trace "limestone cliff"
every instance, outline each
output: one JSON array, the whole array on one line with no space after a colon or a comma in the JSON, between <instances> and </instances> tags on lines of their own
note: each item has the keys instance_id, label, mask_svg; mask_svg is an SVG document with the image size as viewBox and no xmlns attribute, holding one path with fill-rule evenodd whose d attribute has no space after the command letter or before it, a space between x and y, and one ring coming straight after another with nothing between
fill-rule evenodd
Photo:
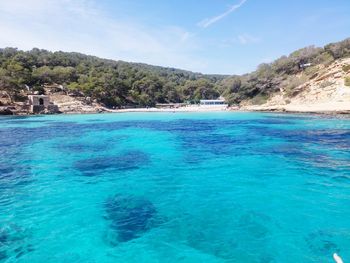
<instances>
[{"instance_id":1,"label":"limestone cliff","mask_svg":"<svg viewBox=\"0 0 350 263\"><path fill-rule=\"evenodd\" d=\"M346 58L337 60L328 66L320 65L314 75L307 81L296 88L298 92L295 96L289 94L282 88L268 99L267 102L261 105L249 105L249 103L243 104L242 109L251 110L283 111L306 112L339 112L350 113L350 86L346 86L345 79L350 77L350 58ZM301 74L296 74L296 77L301 77Z\"/></svg>"}]
</instances>

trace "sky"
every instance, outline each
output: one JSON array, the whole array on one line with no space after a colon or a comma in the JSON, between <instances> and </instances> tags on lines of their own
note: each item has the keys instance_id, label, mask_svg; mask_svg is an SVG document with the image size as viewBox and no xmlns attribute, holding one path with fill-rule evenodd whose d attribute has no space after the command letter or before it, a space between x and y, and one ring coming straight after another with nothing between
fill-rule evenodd
<instances>
[{"instance_id":1,"label":"sky","mask_svg":"<svg viewBox=\"0 0 350 263\"><path fill-rule=\"evenodd\" d=\"M243 74L254 70L259 64L270 62L279 57L290 53L300 48L311 45L322 46L328 43L342 40L350 36L350 0L193 0L0 0L0 47L16 47L23 50L29 50L36 47L53 51L75 51L104 58L179 68L198 72L214 74Z\"/></svg>"}]
</instances>

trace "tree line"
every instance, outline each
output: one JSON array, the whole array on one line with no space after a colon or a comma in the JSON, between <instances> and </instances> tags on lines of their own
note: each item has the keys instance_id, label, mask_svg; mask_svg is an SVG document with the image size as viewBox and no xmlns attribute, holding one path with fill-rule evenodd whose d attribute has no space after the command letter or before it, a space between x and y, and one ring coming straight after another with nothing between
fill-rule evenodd
<instances>
[{"instance_id":1,"label":"tree line","mask_svg":"<svg viewBox=\"0 0 350 263\"><path fill-rule=\"evenodd\" d=\"M153 106L157 103L175 103L184 102L195 103L202 99L215 99L222 95L231 104L238 104L249 99L255 104L263 103L274 93L283 90L288 96L294 96L299 92L296 88L314 76L319 69L320 65L328 65L337 59L350 56L350 38L339 42L329 44L322 48L311 46L295 51L288 56L284 56L270 63L261 64L254 72L239 76L209 75L171 68L160 67L137 63L109 60L72 52L52 52L35 48L30 51L22 51L15 48L8 48L0 49L0 90L5 90L13 100L18 99L20 92L26 85L36 90L43 92L42 87L46 84L59 84L64 86L68 91L77 92L96 100L108 107L135 106Z\"/></svg>"},{"instance_id":2,"label":"tree line","mask_svg":"<svg viewBox=\"0 0 350 263\"><path fill-rule=\"evenodd\" d=\"M78 53L64 52L52 52L35 48L30 51L22 51L15 48L0 49L0 89L6 91L14 101L18 99L20 92L26 86L42 92L44 84L61 84L69 91L82 93L85 97L90 97L109 107L118 107L127 105L134 106L153 106L157 103L175 103L187 101L191 103L197 102L201 99L215 99L220 95L217 89L219 82L226 76L216 75L208 75L170 68L160 67L137 63L130 63L103 59Z\"/></svg>"}]
</instances>

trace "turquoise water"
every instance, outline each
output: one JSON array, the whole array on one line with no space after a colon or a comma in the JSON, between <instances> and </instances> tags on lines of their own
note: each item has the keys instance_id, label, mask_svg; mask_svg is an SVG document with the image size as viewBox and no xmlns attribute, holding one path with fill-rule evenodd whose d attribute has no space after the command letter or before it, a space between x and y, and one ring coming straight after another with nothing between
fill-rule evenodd
<instances>
[{"instance_id":1,"label":"turquoise water","mask_svg":"<svg viewBox=\"0 0 350 263\"><path fill-rule=\"evenodd\" d=\"M20 117L1 117L0 125L0 262L138 262L197 262L292 263L332 262L332 253L338 252L346 261L350 261L350 119L319 116L248 113L140 113Z\"/></svg>"}]
</instances>

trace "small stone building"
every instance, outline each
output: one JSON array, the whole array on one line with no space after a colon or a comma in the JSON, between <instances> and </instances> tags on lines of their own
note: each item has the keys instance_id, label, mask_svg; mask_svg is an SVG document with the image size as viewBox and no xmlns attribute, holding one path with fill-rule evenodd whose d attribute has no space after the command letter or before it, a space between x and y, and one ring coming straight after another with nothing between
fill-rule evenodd
<instances>
[{"instance_id":1,"label":"small stone building","mask_svg":"<svg viewBox=\"0 0 350 263\"><path fill-rule=\"evenodd\" d=\"M38 113L43 112L48 108L50 104L50 100L49 96L45 95L29 95L28 98L29 99L30 111L33 113Z\"/></svg>"}]
</instances>

